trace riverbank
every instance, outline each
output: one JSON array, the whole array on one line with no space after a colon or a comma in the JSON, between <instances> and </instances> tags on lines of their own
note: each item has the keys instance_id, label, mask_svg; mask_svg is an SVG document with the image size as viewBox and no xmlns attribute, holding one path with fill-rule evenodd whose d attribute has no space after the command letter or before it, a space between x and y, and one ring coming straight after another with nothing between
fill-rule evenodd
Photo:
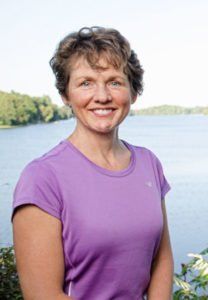
<instances>
[{"instance_id":1,"label":"riverbank","mask_svg":"<svg viewBox=\"0 0 208 300\"><path fill-rule=\"evenodd\" d=\"M0 125L0 129L5 129L17 127L17 126L4 125Z\"/></svg>"}]
</instances>

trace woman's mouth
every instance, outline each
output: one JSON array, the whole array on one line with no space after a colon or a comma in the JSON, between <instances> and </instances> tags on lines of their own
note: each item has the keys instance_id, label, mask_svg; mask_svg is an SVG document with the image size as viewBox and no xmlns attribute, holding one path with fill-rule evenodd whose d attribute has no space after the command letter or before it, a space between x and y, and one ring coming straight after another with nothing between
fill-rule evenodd
<instances>
[{"instance_id":1,"label":"woman's mouth","mask_svg":"<svg viewBox=\"0 0 208 300\"><path fill-rule=\"evenodd\" d=\"M101 117L104 117L112 115L114 113L115 109L93 109L95 110L90 110L92 111L94 115Z\"/></svg>"}]
</instances>

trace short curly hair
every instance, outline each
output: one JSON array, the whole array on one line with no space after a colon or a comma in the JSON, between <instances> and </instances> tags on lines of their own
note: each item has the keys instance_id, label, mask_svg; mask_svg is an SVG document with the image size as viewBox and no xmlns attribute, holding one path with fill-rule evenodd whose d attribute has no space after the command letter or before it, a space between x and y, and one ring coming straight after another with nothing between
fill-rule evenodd
<instances>
[{"instance_id":1,"label":"short curly hair","mask_svg":"<svg viewBox=\"0 0 208 300\"><path fill-rule=\"evenodd\" d=\"M127 76L130 84L132 97L134 97L138 94L141 95L143 91L143 75L144 71L137 57L137 54L131 49L128 41L118 30L110 28L106 28L98 26L94 26L90 27L82 27L79 31L70 33L59 42L54 54L49 63L56 77L56 81L55 85L60 95L67 97L67 86L70 79L70 68L75 58L84 57L92 68L101 68L97 63L101 56L105 58L108 64L112 65L116 70L123 66L123 71Z\"/></svg>"}]
</instances>

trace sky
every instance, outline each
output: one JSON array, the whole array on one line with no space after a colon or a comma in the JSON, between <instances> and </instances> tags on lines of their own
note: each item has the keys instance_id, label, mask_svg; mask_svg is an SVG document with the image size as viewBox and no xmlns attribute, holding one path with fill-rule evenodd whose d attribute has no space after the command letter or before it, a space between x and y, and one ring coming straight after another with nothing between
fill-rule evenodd
<instances>
[{"instance_id":1,"label":"sky","mask_svg":"<svg viewBox=\"0 0 208 300\"><path fill-rule=\"evenodd\" d=\"M138 97L136 103L132 105L132 109L139 109L166 104L190 107L208 105L207 81L208 77L208 1L204 0L178 0L172 1L164 0L118 0L84 0L73 1L69 0L0 0L0 90L8 92L12 90L33 96L49 95L55 104L64 105L54 85L55 81L49 62L59 42L64 36L85 26L101 26L114 28L120 31L130 42L132 49L136 52L144 70L144 93Z\"/></svg>"}]
</instances>

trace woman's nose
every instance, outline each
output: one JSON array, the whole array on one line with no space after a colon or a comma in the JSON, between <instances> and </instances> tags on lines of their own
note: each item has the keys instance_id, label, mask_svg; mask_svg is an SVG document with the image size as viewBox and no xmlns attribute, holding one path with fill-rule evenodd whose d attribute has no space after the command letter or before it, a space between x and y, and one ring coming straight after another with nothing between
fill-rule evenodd
<instances>
[{"instance_id":1,"label":"woman's nose","mask_svg":"<svg viewBox=\"0 0 208 300\"><path fill-rule=\"evenodd\" d=\"M94 96L94 100L104 102L111 100L111 95L108 89L105 85L97 85L95 91Z\"/></svg>"}]
</instances>

